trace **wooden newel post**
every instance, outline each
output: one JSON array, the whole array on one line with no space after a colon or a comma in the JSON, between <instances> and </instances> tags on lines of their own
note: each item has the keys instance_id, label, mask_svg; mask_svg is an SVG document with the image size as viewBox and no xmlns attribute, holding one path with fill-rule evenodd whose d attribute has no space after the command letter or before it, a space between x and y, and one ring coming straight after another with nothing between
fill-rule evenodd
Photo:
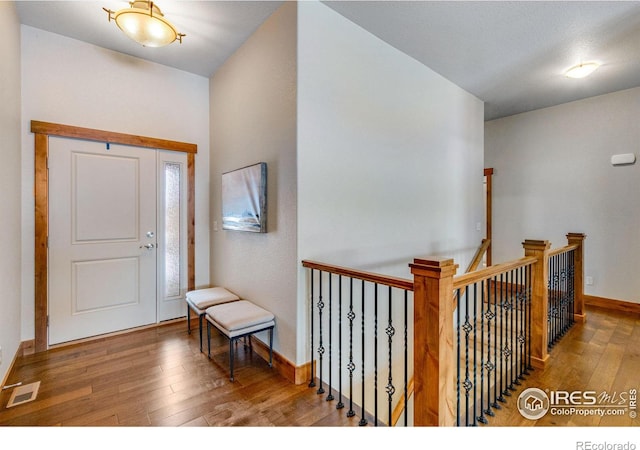
<instances>
[{"instance_id":1,"label":"wooden newel post","mask_svg":"<svg viewBox=\"0 0 640 450\"><path fill-rule=\"evenodd\" d=\"M526 240L522 243L525 250L525 256L529 256L537 258L537 263L533 265L532 270L531 317L531 357L532 365L537 368L544 368L549 357L548 350L548 254L550 247L550 243L545 240Z\"/></svg>"},{"instance_id":2,"label":"wooden newel post","mask_svg":"<svg viewBox=\"0 0 640 450\"><path fill-rule=\"evenodd\" d=\"M586 322L586 313L584 307L584 241L587 235L580 233L568 233L567 236L568 245L576 245L578 246L574 253L574 320L578 322Z\"/></svg>"},{"instance_id":3,"label":"wooden newel post","mask_svg":"<svg viewBox=\"0 0 640 450\"><path fill-rule=\"evenodd\" d=\"M455 361L453 345L453 278L458 268L453 259L431 258L416 259L410 265L414 280L414 426L455 426Z\"/></svg>"}]
</instances>

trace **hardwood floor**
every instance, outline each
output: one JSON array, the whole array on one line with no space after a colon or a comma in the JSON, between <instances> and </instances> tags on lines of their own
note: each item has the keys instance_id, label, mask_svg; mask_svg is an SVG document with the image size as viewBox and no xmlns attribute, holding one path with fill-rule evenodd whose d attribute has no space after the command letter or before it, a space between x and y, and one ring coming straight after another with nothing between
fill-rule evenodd
<instances>
[{"instance_id":1,"label":"hardwood floor","mask_svg":"<svg viewBox=\"0 0 640 450\"><path fill-rule=\"evenodd\" d=\"M345 410L336 411L334 402L328 402L305 384L296 386L279 375L260 357L238 346L234 383L228 379L228 341L214 332L212 339L212 360L200 353L197 332L187 336L185 323L181 322L61 348L18 358L6 384L42 381L36 401L6 409L11 389L0 393L0 426L15 426L198 427L212 426L225 427L255 426L294 427L358 427L359 417L346 418ZM640 425L640 420L625 416L546 415L537 421L525 419L516 408L517 395L529 386L545 390L589 390L621 393L640 388L640 315L591 307L587 311L587 323L575 325L552 350L550 362L546 370L535 370L483 428L549 426L602 426L623 427Z\"/></svg>"},{"instance_id":2,"label":"hardwood floor","mask_svg":"<svg viewBox=\"0 0 640 450\"><path fill-rule=\"evenodd\" d=\"M335 403L327 402L305 384L296 386L271 369L264 360L239 344L236 351L235 382L229 381L228 340L212 331L212 360L207 359L206 353L200 353L196 321L194 334L187 335L185 321L160 327L51 350L47 352L19 357L6 384L42 382L36 400L10 408L6 408L12 390L3 391L0 397L0 425L5 426L313 426L358 426L358 417L347 418L344 412L336 412Z\"/></svg>"},{"instance_id":3,"label":"hardwood floor","mask_svg":"<svg viewBox=\"0 0 640 450\"><path fill-rule=\"evenodd\" d=\"M610 403L613 407L625 397L622 407L629 407L629 390L636 389L640 394L640 315L628 312L613 311L590 306L587 310L587 321L583 324L576 323L550 352L550 360L545 370L534 370L521 385L490 421L489 426L507 426L511 427L534 426L591 427L617 427L640 426L640 419L630 417L630 408L622 415L581 415L575 412L562 415L549 412L537 421L524 418L517 409L517 399L521 392L528 388L537 388L547 392L552 391L595 391L598 405L606 403L599 397L604 391L612 397Z\"/></svg>"}]
</instances>

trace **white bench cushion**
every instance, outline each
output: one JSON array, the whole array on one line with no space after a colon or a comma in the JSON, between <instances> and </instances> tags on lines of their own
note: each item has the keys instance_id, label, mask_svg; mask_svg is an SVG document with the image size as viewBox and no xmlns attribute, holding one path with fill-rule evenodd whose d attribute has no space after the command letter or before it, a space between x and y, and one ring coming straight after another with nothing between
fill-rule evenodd
<instances>
[{"instance_id":1,"label":"white bench cushion","mask_svg":"<svg viewBox=\"0 0 640 450\"><path fill-rule=\"evenodd\" d=\"M186 297L187 302L189 303L199 310L203 311L212 306L239 300L239 297L223 287L214 287L210 288L199 289L187 292Z\"/></svg>"},{"instance_id":2,"label":"white bench cushion","mask_svg":"<svg viewBox=\"0 0 640 450\"><path fill-rule=\"evenodd\" d=\"M241 300L236 302L217 305L207 308L206 313L207 319L217 328L230 338L240 335L263 329L275 325L274 316L272 313L246 300Z\"/></svg>"}]
</instances>

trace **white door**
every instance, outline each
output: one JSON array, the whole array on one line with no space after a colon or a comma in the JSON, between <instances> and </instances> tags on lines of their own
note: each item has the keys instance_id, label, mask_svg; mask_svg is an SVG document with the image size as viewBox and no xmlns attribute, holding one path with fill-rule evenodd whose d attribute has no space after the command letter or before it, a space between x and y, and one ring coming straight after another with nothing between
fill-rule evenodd
<instances>
[{"instance_id":1,"label":"white door","mask_svg":"<svg viewBox=\"0 0 640 450\"><path fill-rule=\"evenodd\" d=\"M49 343L54 344L157 322L156 229L157 204L156 183L156 151L133 147L78 140L49 137Z\"/></svg>"}]
</instances>

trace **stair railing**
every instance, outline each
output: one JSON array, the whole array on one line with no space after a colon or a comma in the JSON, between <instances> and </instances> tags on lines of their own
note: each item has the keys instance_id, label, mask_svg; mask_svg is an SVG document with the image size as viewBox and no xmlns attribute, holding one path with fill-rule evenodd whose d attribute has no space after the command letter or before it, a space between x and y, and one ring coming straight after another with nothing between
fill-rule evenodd
<instances>
[{"instance_id":1,"label":"stair railing","mask_svg":"<svg viewBox=\"0 0 640 450\"><path fill-rule=\"evenodd\" d=\"M371 423L375 425L388 424L398 396L408 399L410 362L413 340L409 341L409 310L413 295L413 281L306 260L301 263L308 271L310 303L310 349L312 353L310 387L317 387L317 394L326 394L326 401L336 401L336 410L347 409L346 417L360 416L359 426ZM404 426L409 425L408 411L404 411Z\"/></svg>"},{"instance_id":2,"label":"stair railing","mask_svg":"<svg viewBox=\"0 0 640 450\"><path fill-rule=\"evenodd\" d=\"M564 295L563 305L568 305L567 295L572 292L572 307L564 306L562 319L557 328L563 330L571 319L584 320L582 280L584 234L569 233L567 247L551 251L549 241L527 240L523 242L525 257L455 277L457 266L452 259L432 257L416 258L410 265L413 281L310 261L303 261L303 266L309 269L309 287L312 368L309 386L317 387L317 394L327 394L326 401L337 400L336 409L348 407L347 416L360 415L360 425L394 425L401 416L405 426L472 426L488 422L531 370L545 367L549 359L549 343L555 338L548 332L556 327L549 312L554 300L553 279L556 256L563 262L559 277L572 278L556 290Z\"/></svg>"}]
</instances>

